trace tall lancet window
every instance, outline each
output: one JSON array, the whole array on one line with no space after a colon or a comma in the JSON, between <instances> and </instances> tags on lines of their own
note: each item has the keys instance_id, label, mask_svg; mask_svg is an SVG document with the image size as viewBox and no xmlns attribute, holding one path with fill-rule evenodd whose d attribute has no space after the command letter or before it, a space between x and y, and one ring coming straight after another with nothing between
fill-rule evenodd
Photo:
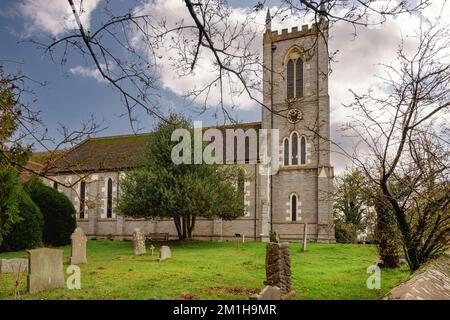
<instances>
[{"instance_id":1,"label":"tall lancet window","mask_svg":"<svg viewBox=\"0 0 450 320\"><path fill-rule=\"evenodd\" d=\"M86 189L86 185L85 181L81 181L80 184L80 200L79 217L80 219L84 219L85 215L85 201Z\"/></svg>"},{"instance_id":2,"label":"tall lancet window","mask_svg":"<svg viewBox=\"0 0 450 320\"><path fill-rule=\"evenodd\" d=\"M300 163L302 164L306 164L306 139L305 137L301 137L300 144Z\"/></svg>"},{"instance_id":3,"label":"tall lancet window","mask_svg":"<svg viewBox=\"0 0 450 320\"><path fill-rule=\"evenodd\" d=\"M107 184L107 210L106 214L107 218L112 218L112 188L113 188L112 184L112 180L113 179L109 178Z\"/></svg>"},{"instance_id":4,"label":"tall lancet window","mask_svg":"<svg viewBox=\"0 0 450 320\"><path fill-rule=\"evenodd\" d=\"M289 99L297 97L303 97L303 81L304 83L303 74L303 61L300 57L300 55L297 51L291 54L287 63L287 75L286 79L287 83L287 98Z\"/></svg>"},{"instance_id":5,"label":"tall lancet window","mask_svg":"<svg viewBox=\"0 0 450 320\"><path fill-rule=\"evenodd\" d=\"M289 140L290 139L286 138L284 140L283 150L284 148L284 165L289 165Z\"/></svg>"},{"instance_id":6,"label":"tall lancet window","mask_svg":"<svg viewBox=\"0 0 450 320\"><path fill-rule=\"evenodd\" d=\"M293 60L289 60L287 64L287 98L289 99L294 97L294 64Z\"/></svg>"},{"instance_id":7,"label":"tall lancet window","mask_svg":"<svg viewBox=\"0 0 450 320\"><path fill-rule=\"evenodd\" d=\"M298 97L302 97L303 95L303 62L301 58L298 58L296 62L296 69L296 92L295 96Z\"/></svg>"},{"instance_id":8,"label":"tall lancet window","mask_svg":"<svg viewBox=\"0 0 450 320\"><path fill-rule=\"evenodd\" d=\"M292 194L291 197L291 221L297 221L297 196L296 194Z\"/></svg>"},{"instance_id":9,"label":"tall lancet window","mask_svg":"<svg viewBox=\"0 0 450 320\"><path fill-rule=\"evenodd\" d=\"M298 163L298 136L296 132L295 131L292 135L291 141L292 149L292 157L291 164L293 165L297 165Z\"/></svg>"}]
</instances>

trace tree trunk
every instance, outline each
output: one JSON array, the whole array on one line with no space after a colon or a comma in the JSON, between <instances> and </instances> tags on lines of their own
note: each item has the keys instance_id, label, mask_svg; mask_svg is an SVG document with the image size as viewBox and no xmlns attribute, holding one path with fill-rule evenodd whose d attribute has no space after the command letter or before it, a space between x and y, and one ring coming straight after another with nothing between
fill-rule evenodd
<instances>
[{"instance_id":1,"label":"tree trunk","mask_svg":"<svg viewBox=\"0 0 450 320\"><path fill-rule=\"evenodd\" d=\"M395 221L392 212L389 207L389 204L382 200L383 195L380 195L378 199L375 200L375 205L376 217L377 217L375 234L378 241L378 245L379 257L382 262L377 264L381 267L386 268L395 268L400 267L398 253L398 244L395 228Z\"/></svg>"},{"instance_id":2,"label":"tree trunk","mask_svg":"<svg viewBox=\"0 0 450 320\"><path fill-rule=\"evenodd\" d=\"M180 241L187 241L192 239L192 234L195 226L195 222L196 220L195 216L191 216L187 215L189 216L175 216L173 217L176 228L178 235Z\"/></svg>"},{"instance_id":3,"label":"tree trunk","mask_svg":"<svg viewBox=\"0 0 450 320\"><path fill-rule=\"evenodd\" d=\"M193 216L190 218L190 222L188 226L188 236L190 240L192 239L192 235L194 227L195 227L195 222L196 218L197 217Z\"/></svg>"},{"instance_id":4,"label":"tree trunk","mask_svg":"<svg viewBox=\"0 0 450 320\"><path fill-rule=\"evenodd\" d=\"M182 218L183 236L183 240L186 240L187 238L187 225L186 216L183 216Z\"/></svg>"},{"instance_id":5,"label":"tree trunk","mask_svg":"<svg viewBox=\"0 0 450 320\"><path fill-rule=\"evenodd\" d=\"M181 217L175 216L173 217L177 232L179 239L179 240L183 240L182 232L182 228L180 218Z\"/></svg>"},{"instance_id":6,"label":"tree trunk","mask_svg":"<svg viewBox=\"0 0 450 320\"><path fill-rule=\"evenodd\" d=\"M386 179L381 180L381 187L384 195L391 206L395 215L396 222L399 229L402 235L406 259L408 263L410 270L413 271L417 270L420 266L420 261L418 253L418 245L413 239L411 230L406 220L406 216L404 211L397 202L391 195Z\"/></svg>"}]
</instances>

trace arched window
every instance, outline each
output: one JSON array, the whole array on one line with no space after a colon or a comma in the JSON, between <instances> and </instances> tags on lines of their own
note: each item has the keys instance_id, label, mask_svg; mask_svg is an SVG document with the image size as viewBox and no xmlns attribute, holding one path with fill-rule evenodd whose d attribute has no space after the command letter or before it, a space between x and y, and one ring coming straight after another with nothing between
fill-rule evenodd
<instances>
[{"instance_id":1,"label":"arched window","mask_svg":"<svg viewBox=\"0 0 450 320\"><path fill-rule=\"evenodd\" d=\"M107 214L107 218L112 218L112 180L113 179L109 178L107 184Z\"/></svg>"},{"instance_id":2,"label":"arched window","mask_svg":"<svg viewBox=\"0 0 450 320\"><path fill-rule=\"evenodd\" d=\"M293 165L297 165L298 163L298 136L296 132L294 132L291 137L292 153L292 157L291 164Z\"/></svg>"},{"instance_id":3,"label":"arched window","mask_svg":"<svg viewBox=\"0 0 450 320\"><path fill-rule=\"evenodd\" d=\"M245 157L245 163L250 163L250 138L249 136L245 136L245 151L244 149Z\"/></svg>"},{"instance_id":4,"label":"arched window","mask_svg":"<svg viewBox=\"0 0 450 320\"><path fill-rule=\"evenodd\" d=\"M300 163L302 164L306 164L306 139L305 137L301 137L300 144Z\"/></svg>"},{"instance_id":5,"label":"arched window","mask_svg":"<svg viewBox=\"0 0 450 320\"><path fill-rule=\"evenodd\" d=\"M80 184L80 200L79 217L80 219L84 219L85 215L85 202L86 186L85 181L81 181Z\"/></svg>"},{"instance_id":6,"label":"arched window","mask_svg":"<svg viewBox=\"0 0 450 320\"><path fill-rule=\"evenodd\" d=\"M297 196L296 194L292 194L291 197L291 221L297 221Z\"/></svg>"},{"instance_id":7,"label":"arched window","mask_svg":"<svg viewBox=\"0 0 450 320\"><path fill-rule=\"evenodd\" d=\"M296 92L295 96L298 97L302 97L303 95L303 62L301 58L298 58L296 62L296 69Z\"/></svg>"},{"instance_id":8,"label":"arched window","mask_svg":"<svg viewBox=\"0 0 450 320\"><path fill-rule=\"evenodd\" d=\"M290 99L296 97L303 97L303 61L297 53L294 58L289 59L287 63L287 98Z\"/></svg>"},{"instance_id":9,"label":"arched window","mask_svg":"<svg viewBox=\"0 0 450 320\"><path fill-rule=\"evenodd\" d=\"M287 64L287 98L289 99L294 97L294 65L293 60L289 60Z\"/></svg>"},{"instance_id":10,"label":"arched window","mask_svg":"<svg viewBox=\"0 0 450 320\"><path fill-rule=\"evenodd\" d=\"M289 165L289 140L290 139L286 138L284 140L284 147L283 145L284 151L284 164L285 166Z\"/></svg>"}]
</instances>

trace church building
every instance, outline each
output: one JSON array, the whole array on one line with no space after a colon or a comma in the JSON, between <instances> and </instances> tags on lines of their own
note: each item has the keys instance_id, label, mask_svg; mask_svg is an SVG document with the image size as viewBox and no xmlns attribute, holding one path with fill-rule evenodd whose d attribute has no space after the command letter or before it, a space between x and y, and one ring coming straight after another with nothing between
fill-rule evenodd
<instances>
[{"instance_id":1,"label":"church building","mask_svg":"<svg viewBox=\"0 0 450 320\"><path fill-rule=\"evenodd\" d=\"M269 135L270 143L279 143L279 168L275 175L260 175L258 162L241 164L250 178L244 184L245 215L232 221L198 218L193 233L193 239L221 241L233 240L237 234L244 235L247 241L268 241L270 232L276 232L283 241L298 241L303 239L304 226L307 222L308 240L329 243L335 241L332 211L333 171L330 161L330 107L328 91L328 52L327 48L328 26L322 21L311 26L294 27L290 30L272 31L270 14L268 13L263 41L263 101L266 108L262 108L260 122L247 123L217 127L221 129L227 128L254 129L279 129L279 136L276 142ZM143 155L147 141L152 136L147 134L89 138L69 150L57 161L44 182L66 194L73 203L77 211L77 223L89 237L130 238L136 227L147 233L166 233L170 239L177 239L176 227L171 219L151 221L122 217L114 207L115 199L120 196L120 179L136 166ZM74 184L70 189L60 184Z\"/></svg>"}]
</instances>

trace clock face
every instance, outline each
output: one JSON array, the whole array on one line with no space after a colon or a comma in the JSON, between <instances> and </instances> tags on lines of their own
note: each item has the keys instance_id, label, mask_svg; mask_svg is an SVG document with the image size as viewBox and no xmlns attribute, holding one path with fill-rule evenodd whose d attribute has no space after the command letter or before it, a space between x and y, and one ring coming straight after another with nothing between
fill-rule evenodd
<instances>
[{"instance_id":1,"label":"clock face","mask_svg":"<svg viewBox=\"0 0 450 320\"><path fill-rule=\"evenodd\" d=\"M294 124L299 122L299 121L303 119L303 115L302 115L301 111L295 108L288 110L287 118L289 122Z\"/></svg>"}]
</instances>

